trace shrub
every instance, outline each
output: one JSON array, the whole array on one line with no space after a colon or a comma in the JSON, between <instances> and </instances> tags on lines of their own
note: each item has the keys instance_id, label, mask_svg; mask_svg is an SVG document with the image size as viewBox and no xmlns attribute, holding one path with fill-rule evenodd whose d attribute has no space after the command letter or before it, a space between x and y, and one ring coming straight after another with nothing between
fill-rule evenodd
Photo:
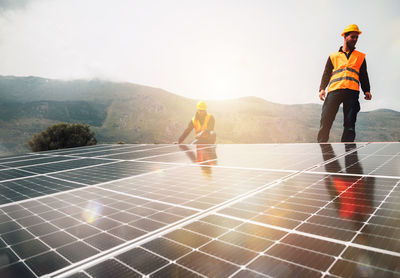
<instances>
[{"instance_id":1,"label":"shrub","mask_svg":"<svg viewBox=\"0 0 400 278\"><path fill-rule=\"evenodd\" d=\"M84 125L80 123L75 123L71 124L65 123L60 123L49 127L46 130L32 136L32 137L27 143L28 147L34 152L67 148L78 147L82 146L95 145L97 141L94 136L94 132L91 131L89 125Z\"/></svg>"}]
</instances>

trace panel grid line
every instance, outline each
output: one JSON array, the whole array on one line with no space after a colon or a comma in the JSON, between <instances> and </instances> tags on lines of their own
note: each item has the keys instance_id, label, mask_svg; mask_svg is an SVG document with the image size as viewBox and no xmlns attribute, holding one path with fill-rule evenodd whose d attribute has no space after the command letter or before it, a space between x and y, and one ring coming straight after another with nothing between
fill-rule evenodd
<instances>
[{"instance_id":1,"label":"panel grid line","mask_svg":"<svg viewBox=\"0 0 400 278\"><path fill-rule=\"evenodd\" d=\"M177 273L203 277L242 277L246 276L273 277L300 275L311 277L342 277L361 275L363 270L373 276L400 275L396 262L400 257L398 233L400 216L400 171L396 165L400 162L400 143L363 143L349 144L272 144L204 146L200 148L167 144L108 144L36 153L0 158L0 249L9 259L8 264L0 266L0 277L6 270L14 274L31 272L34 277L68 277L72 275L95 278L104 273L114 276L126 274L148 277Z\"/></svg>"},{"instance_id":2,"label":"panel grid line","mask_svg":"<svg viewBox=\"0 0 400 278\"><path fill-rule=\"evenodd\" d=\"M138 246L152 239L156 238L173 230L179 228L183 226L191 223L195 221L216 211L222 207L228 206L232 202L237 199L242 199L261 190L260 188L254 192L248 193L238 197L233 200L230 200L220 205L217 205L207 210L202 211L192 216L167 226L161 229L154 234L148 234L147 237L139 238L133 242L129 242L128 241L129 245L121 245L119 250L115 252L107 254L102 257L93 259L94 261L79 267L80 268L70 270L68 269L57 271L51 275L54 277L66 277L71 274L77 271L104 260L110 258L130 249ZM272 184L278 183L274 181L263 186L263 188Z\"/></svg>"},{"instance_id":3,"label":"panel grid line","mask_svg":"<svg viewBox=\"0 0 400 278\"><path fill-rule=\"evenodd\" d=\"M349 242L353 242L358 235L360 234L362 229L368 224L370 220L380 208L385 201L392 192L396 189L400 182L400 181L396 183L392 189L389 194L387 194L385 198L379 205L370 215L368 219L364 222L361 228L360 228ZM339 256L336 257L335 260L328 269L323 273L326 274L330 274L329 272L338 259L341 258L345 251L348 249L349 245L350 244L346 244L346 246L339 255ZM400 257L400 253L398 253L397 256Z\"/></svg>"}]
</instances>

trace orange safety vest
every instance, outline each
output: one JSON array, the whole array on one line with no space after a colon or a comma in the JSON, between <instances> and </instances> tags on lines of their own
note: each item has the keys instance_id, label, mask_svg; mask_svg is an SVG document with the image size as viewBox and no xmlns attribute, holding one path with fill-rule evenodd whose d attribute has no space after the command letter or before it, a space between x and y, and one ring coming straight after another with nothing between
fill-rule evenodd
<instances>
[{"instance_id":1,"label":"orange safety vest","mask_svg":"<svg viewBox=\"0 0 400 278\"><path fill-rule=\"evenodd\" d=\"M333 177L333 183L337 192L339 195L340 208L339 209L339 215L344 218L349 219L354 219L357 214L366 214L371 211L371 207L364 198L360 198L359 194L364 192L364 184L362 179L355 182L351 180L344 179L337 177Z\"/></svg>"},{"instance_id":2,"label":"orange safety vest","mask_svg":"<svg viewBox=\"0 0 400 278\"><path fill-rule=\"evenodd\" d=\"M330 58L333 65L333 69L328 87L328 93L335 90L340 89L349 89L359 91L359 74L360 68L365 58L365 54L358 51L354 50L348 60L345 53L339 51L331 54Z\"/></svg>"},{"instance_id":3,"label":"orange safety vest","mask_svg":"<svg viewBox=\"0 0 400 278\"><path fill-rule=\"evenodd\" d=\"M215 149L213 150L208 148L206 149L201 148L197 147L200 145L197 145L196 156L196 161L194 162L198 163L207 162L203 165L214 165L216 164L215 161L217 158L215 151Z\"/></svg>"},{"instance_id":4,"label":"orange safety vest","mask_svg":"<svg viewBox=\"0 0 400 278\"><path fill-rule=\"evenodd\" d=\"M209 121L210 121L211 115L209 114L207 114L203 123L203 125L201 125L199 120L198 120L194 117L193 116L192 121L195 131L196 134L200 133L202 131L207 129Z\"/></svg>"}]
</instances>

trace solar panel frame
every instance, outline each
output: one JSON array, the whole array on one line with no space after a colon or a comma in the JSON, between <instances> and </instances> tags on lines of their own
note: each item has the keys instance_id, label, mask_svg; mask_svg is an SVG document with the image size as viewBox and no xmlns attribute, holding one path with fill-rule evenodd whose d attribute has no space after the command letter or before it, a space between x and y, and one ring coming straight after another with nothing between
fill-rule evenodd
<instances>
[{"instance_id":1,"label":"solar panel frame","mask_svg":"<svg viewBox=\"0 0 400 278\"><path fill-rule=\"evenodd\" d=\"M54 192L43 191L41 196L26 195L26 199L17 200L9 199L13 203L0 205L0 250L7 253L12 263L5 267L0 266L0 273L22 274L34 277L45 275L52 277L98 277L103 274L158 277L174 273L196 277L279 277L293 275L344 277L366 273L373 275L400 276L396 263L400 256L397 234L400 229L399 188L400 178L396 166L399 162L400 143L357 143L356 145L332 144L329 150L318 144L218 145L216 149L217 157L202 165L200 161L188 159L188 153L199 154L192 146L177 153L177 145L110 145L48 152L40 154L0 158L0 171L6 171L0 183L0 200L2 184L14 190L30 180L63 182L77 186ZM64 167L26 171L25 162L54 160L75 161L73 156L84 162L98 156L100 165L69 165ZM98 214L99 226L91 225L83 212L94 212L100 203L103 210ZM132 254L141 254L149 263L131 260ZM350 215L354 208L360 220L347 218L342 215ZM132 151L146 154L138 159L129 156ZM234 158L228 153L236 148L238 156ZM341 182L349 185L343 190L337 187ZM263 163L262 156L277 163ZM116 160L109 158L124 154ZM352 208L337 209L354 204ZM64 162L48 162L55 165ZM212 145L202 149L213 149Z\"/></svg>"}]
</instances>

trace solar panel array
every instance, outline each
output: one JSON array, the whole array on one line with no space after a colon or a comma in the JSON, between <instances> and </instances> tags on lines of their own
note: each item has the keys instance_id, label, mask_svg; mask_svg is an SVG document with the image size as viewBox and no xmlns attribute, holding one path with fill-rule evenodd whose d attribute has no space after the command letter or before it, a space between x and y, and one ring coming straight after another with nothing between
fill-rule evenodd
<instances>
[{"instance_id":1,"label":"solar panel array","mask_svg":"<svg viewBox=\"0 0 400 278\"><path fill-rule=\"evenodd\" d=\"M5 157L0 157L0 277L273 277L400 277L400 143L368 143L346 144L331 144L201 145L101 145Z\"/></svg>"}]
</instances>

